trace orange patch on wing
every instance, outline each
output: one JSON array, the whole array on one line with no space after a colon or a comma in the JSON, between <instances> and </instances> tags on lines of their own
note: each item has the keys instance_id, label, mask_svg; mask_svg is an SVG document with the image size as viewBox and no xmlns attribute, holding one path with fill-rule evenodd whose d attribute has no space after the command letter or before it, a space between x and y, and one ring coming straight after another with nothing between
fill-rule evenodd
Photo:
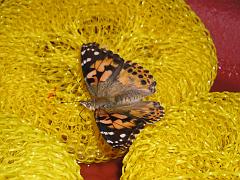
<instances>
[{"instance_id":1,"label":"orange patch on wing","mask_svg":"<svg viewBox=\"0 0 240 180\"><path fill-rule=\"evenodd\" d=\"M101 123L106 124L112 124L113 123L112 120L100 120Z\"/></svg>"},{"instance_id":2,"label":"orange patch on wing","mask_svg":"<svg viewBox=\"0 0 240 180\"><path fill-rule=\"evenodd\" d=\"M149 72L146 72L146 74L144 69L138 69L139 65L134 65L136 66L130 66L129 68L121 70L118 81L119 80L123 85L133 85L138 88L142 89L146 89L148 92L149 83L150 85L152 81L153 83L153 80L148 78L148 76ZM130 71L130 72L127 71L131 70Z\"/></svg>"},{"instance_id":3,"label":"orange patch on wing","mask_svg":"<svg viewBox=\"0 0 240 180\"><path fill-rule=\"evenodd\" d=\"M99 117L104 117L105 119L109 119L109 115L106 113L107 112L101 109L99 109L98 108L97 113Z\"/></svg>"},{"instance_id":4,"label":"orange patch on wing","mask_svg":"<svg viewBox=\"0 0 240 180\"><path fill-rule=\"evenodd\" d=\"M125 85L127 85L131 84L129 77L129 73L125 70L121 70L118 80L120 82Z\"/></svg>"},{"instance_id":5,"label":"orange patch on wing","mask_svg":"<svg viewBox=\"0 0 240 180\"><path fill-rule=\"evenodd\" d=\"M95 70L91 71L91 72L87 74L87 78L93 78L94 74L95 76L97 72L98 71Z\"/></svg>"},{"instance_id":6,"label":"orange patch on wing","mask_svg":"<svg viewBox=\"0 0 240 180\"><path fill-rule=\"evenodd\" d=\"M124 119L128 117L128 116L120 114L112 114L112 116L113 116L120 119Z\"/></svg>"},{"instance_id":7,"label":"orange patch on wing","mask_svg":"<svg viewBox=\"0 0 240 180\"><path fill-rule=\"evenodd\" d=\"M134 116L139 117L143 117L146 113L144 111L140 110L131 110L130 113L131 114Z\"/></svg>"},{"instance_id":8,"label":"orange patch on wing","mask_svg":"<svg viewBox=\"0 0 240 180\"><path fill-rule=\"evenodd\" d=\"M127 72L128 69L125 70L123 70L120 72L119 79L118 79L122 84L127 85L134 85L135 87L142 88L147 88L148 86L148 84L144 85L141 84L141 80L146 80L147 82L147 80L143 78L143 79L138 78L138 75L142 73L135 74L137 75L132 75L131 73Z\"/></svg>"},{"instance_id":9,"label":"orange patch on wing","mask_svg":"<svg viewBox=\"0 0 240 180\"><path fill-rule=\"evenodd\" d=\"M114 124L108 127L118 129L128 128L131 128L135 126L135 124L131 122L124 122L121 120L117 120L112 123Z\"/></svg>"},{"instance_id":10,"label":"orange patch on wing","mask_svg":"<svg viewBox=\"0 0 240 180\"><path fill-rule=\"evenodd\" d=\"M102 60L100 60L96 61L93 65L92 63L91 68L93 68L98 69L102 62Z\"/></svg>"},{"instance_id":11,"label":"orange patch on wing","mask_svg":"<svg viewBox=\"0 0 240 180\"><path fill-rule=\"evenodd\" d=\"M102 75L100 79L100 81L104 81L103 82L107 80L112 74L112 71L108 70L109 71L105 71Z\"/></svg>"},{"instance_id":12,"label":"orange patch on wing","mask_svg":"<svg viewBox=\"0 0 240 180\"><path fill-rule=\"evenodd\" d=\"M98 81L97 77L93 75L96 75L97 71L96 73L96 70L95 70L91 71L91 72L87 74L87 78L89 79L93 78L94 80L95 81L90 84L92 85L97 85Z\"/></svg>"},{"instance_id":13,"label":"orange patch on wing","mask_svg":"<svg viewBox=\"0 0 240 180\"><path fill-rule=\"evenodd\" d=\"M146 115L148 115L150 118L150 116L152 117L151 113L154 113L153 116L157 115L158 111L159 113L160 111L159 109L155 107L153 102L150 102L148 103L143 106L138 108L139 109L134 109L130 111L130 114L137 117L142 117Z\"/></svg>"},{"instance_id":14,"label":"orange patch on wing","mask_svg":"<svg viewBox=\"0 0 240 180\"><path fill-rule=\"evenodd\" d=\"M91 68L95 68L97 71L102 72L105 70L105 66L109 66L113 61L113 59L109 59L107 58L103 60L97 60L93 65L92 63Z\"/></svg>"}]
</instances>

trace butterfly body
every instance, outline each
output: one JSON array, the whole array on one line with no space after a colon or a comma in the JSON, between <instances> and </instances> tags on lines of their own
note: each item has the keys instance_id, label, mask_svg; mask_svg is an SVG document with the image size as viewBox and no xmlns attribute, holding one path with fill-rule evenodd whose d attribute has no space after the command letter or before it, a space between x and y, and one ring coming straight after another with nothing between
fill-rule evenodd
<instances>
[{"instance_id":1,"label":"butterfly body","mask_svg":"<svg viewBox=\"0 0 240 180\"><path fill-rule=\"evenodd\" d=\"M95 118L101 134L112 147L117 148L127 148L131 145L132 141L135 137L146 124L151 124L161 119L164 114L163 107L158 102L148 101L142 101L143 98L154 93L156 84L151 74L141 66L136 63L132 63L131 61L125 61L118 55L113 53L113 52L99 47L98 43L89 43L83 45L81 51L82 68L83 74L86 84L91 96L91 101L81 101L80 103L94 112Z\"/></svg>"},{"instance_id":2,"label":"butterfly body","mask_svg":"<svg viewBox=\"0 0 240 180\"><path fill-rule=\"evenodd\" d=\"M142 97L137 95L134 95L134 91L133 93L129 92L129 94L115 97L111 97L111 95L110 94L107 98L101 97L95 98L90 101L80 101L80 103L90 110L94 110L100 108L113 108L119 106L124 106L135 103L141 101Z\"/></svg>"},{"instance_id":3,"label":"butterfly body","mask_svg":"<svg viewBox=\"0 0 240 180\"><path fill-rule=\"evenodd\" d=\"M93 111L99 108L110 108L114 107L114 102L109 100L110 99L104 98L96 98L98 99L94 99L90 101L80 101L80 104L84 105L87 108Z\"/></svg>"}]
</instances>

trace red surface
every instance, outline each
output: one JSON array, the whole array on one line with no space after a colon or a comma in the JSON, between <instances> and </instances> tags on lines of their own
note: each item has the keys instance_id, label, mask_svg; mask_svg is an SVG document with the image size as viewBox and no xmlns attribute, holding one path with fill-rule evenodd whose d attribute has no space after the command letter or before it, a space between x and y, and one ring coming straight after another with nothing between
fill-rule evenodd
<instances>
[{"instance_id":1,"label":"red surface","mask_svg":"<svg viewBox=\"0 0 240 180\"><path fill-rule=\"evenodd\" d=\"M201 19L209 31L212 37L217 50L218 62L219 67L218 74L213 87L212 86L212 91L240 91L240 0L188 0L187 2L196 13Z\"/></svg>"},{"instance_id":2,"label":"red surface","mask_svg":"<svg viewBox=\"0 0 240 180\"><path fill-rule=\"evenodd\" d=\"M240 91L240 0L188 0L187 2L202 20L205 25L210 32L217 50L217 53L219 64L218 74L216 80L212 89L212 91ZM97 164L85 165L81 164L81 174L85 180L115 180L119 179L121 171L121 160L115 160L110 162Z\"/></svg>"},{"instance_id":3,"label":"red surface","mask_svg":"<svg viewBox=\"0 0 240 180\"><path fill-rule=\"evenodd\" d=\"M81 175L83 176L84 180L117 180L120 178L121 174L121 168L122 166L121 159L116 159L118 160L113 160L109 162L105 163L91 164L90 165L84 164L80 164L81 168Z\"/></svg>"}]
</instances>

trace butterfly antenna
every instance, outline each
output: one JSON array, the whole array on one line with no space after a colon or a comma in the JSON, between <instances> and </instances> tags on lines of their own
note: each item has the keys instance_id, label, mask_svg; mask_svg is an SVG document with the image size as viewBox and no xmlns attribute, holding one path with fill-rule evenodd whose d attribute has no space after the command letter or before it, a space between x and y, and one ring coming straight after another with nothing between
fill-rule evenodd
<instances>
[{"instance_id":1,"label":"butterfly antenna","mask_svg":"<svg viewBox=\"0 0 240 180\"><path fill-rule=\"evenodd\" d=\"M70 102L64 101L66 102L62 101L61 100L61 104L64 103L68 104L66 103L68 103L81 102L80 100L76 101L72 101Z\"/></svg>"},{"instance_id":2,"label":"butterfly antenna","mask_svg":"<svg viewBox=\"0 0 240 180\"><path fill-rule=\"evenodd\" d=\"M85 108L82 108L82 109L79 113L80 118L83 120L85 120L81 115L81 114Z\"/></svg>"}]
</instances>

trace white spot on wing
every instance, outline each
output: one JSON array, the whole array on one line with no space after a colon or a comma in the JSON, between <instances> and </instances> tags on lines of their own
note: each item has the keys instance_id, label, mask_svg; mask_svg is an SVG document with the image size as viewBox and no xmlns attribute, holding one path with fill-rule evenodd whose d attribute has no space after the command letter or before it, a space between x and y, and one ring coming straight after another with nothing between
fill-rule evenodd
<instances>
[{"instance_id":1,"label":"white spot on wing","mask_svg":"<svg viewBox=\"0 0 240 180\"><path fill-rule=\"evenodd\" d=\"M100 52L96 51L95 50L94 55L99 55L99 53Z\"/></svg>"},{"instance_id":2,"label":"white spot on wing","mask_svg":"<svg viewBox=\"0 0 240 180\"><path fill-rule=\"evenodd\" d=\"M91 58L87 58L86 61L86 62L90 62L91 60Z\"/></svg>"},{"instance_id":3,"label":"white spot on wing","mask_svg":"<svg viewBox=\"0 0 240 180\"><path fill-rule=\"evenodd\" d=\"M112 144L113 142L111 140L107 140L107 144L108 143Z\"/></svg>"},{"instance_id":4,"label":"white spot on wing","mask_svg":"<svg viewBox=\"0 0 240 180\"><path fill-rule=\"evenodd\" d=\"M83 55L84 55L86 51L87 50L85 50L80 53Z\"/></svg>"},{"instance_id":5,"label":"white spot on wing","mask_svg":"<svg viewBox=\"0 0 240 180\"><path fill-rule=\"evenodd\" d=\"M109 132L108 134L110 135L114 135L114 132Z\"/></svg>"},{"instance_id":6,"label":"white spot on wing","mask_svg":"<svg viewBox=\"0 0 240 180\"><path fill-rule=\"evenodd\" d=\"M121 139L122 138L126 137L126 134L120 134Z\"/></svg>"}]
</instances>

